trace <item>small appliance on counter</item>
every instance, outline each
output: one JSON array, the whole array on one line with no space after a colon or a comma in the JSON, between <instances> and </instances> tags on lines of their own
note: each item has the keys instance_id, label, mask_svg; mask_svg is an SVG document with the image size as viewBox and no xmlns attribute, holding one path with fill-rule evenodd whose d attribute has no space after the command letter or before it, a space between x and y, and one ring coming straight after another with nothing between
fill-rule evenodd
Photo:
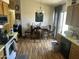
<instances>
[{"instance_id":1,"label":"small appliance on counter","mask_svg":"<svg viewBox=\"0 0 79 59\"><path fill-rule=\"evenodd\" d=\"M6 44L8 42L9 38L7 34L7 32L8 31L4 30L4 25L0 25L0 44Z\"/></svg>"},{"instance_id":2,"label":"small appliance on counter","mask_svg":"<svg viewBox=\"0 0 79 59\"><path fill-rule=\"evenodd\" d=\"M7 24L7 16L0 16L0 44L6 44L8 41L8 37L4 31L3 29L5 24L6 22Z\"/></svg>"},{"instance_id":3,"label":"small appliance on counter","mask_svg":"<svg viewBox=\"0 0 79 59\"><path fill-rule=\"evenodd\" d=\"M7 23L7 16L0 16L0 25L5 25L3 24Z\"/></svg>"}]
</instances>

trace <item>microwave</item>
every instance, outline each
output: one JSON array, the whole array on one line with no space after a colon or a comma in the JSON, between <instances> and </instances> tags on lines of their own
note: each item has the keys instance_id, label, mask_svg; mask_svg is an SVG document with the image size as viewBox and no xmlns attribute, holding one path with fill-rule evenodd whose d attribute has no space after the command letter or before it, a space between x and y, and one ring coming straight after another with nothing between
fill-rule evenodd
<instances>
[{"instance_id":1,"label":"microwave","mask_svg":"<svg viewBox=\"0 0 79 59\"><path fill-rule=\"evenodd\" d=\"M0 16L0 25L3 25L8 22L7 16Z\"/></svg>"}]
</instances>

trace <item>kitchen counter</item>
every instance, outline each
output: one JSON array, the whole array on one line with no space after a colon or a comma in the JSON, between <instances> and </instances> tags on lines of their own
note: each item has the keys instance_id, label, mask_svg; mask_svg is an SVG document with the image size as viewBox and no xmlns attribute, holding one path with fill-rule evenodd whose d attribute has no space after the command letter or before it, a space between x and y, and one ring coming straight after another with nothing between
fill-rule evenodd
<instances>
[{"instance_id":1,"label":"kitchen counter","mask_svg":"<svg viewBox=\"0 0 79 59\"><path fill-rule=\"evenodd\" d=\"M0 53L5 47L5 45L4 44L0 44Z\"/></svg>"},{"instance_id":2,"label":"kitchen counter","mask_svg":"<svg viewBox=\"0 0 79 59\"><path fill-rule=\"evenodd\" d=\"M11 34L7 34L10 36L14 36L5 44L0 44L0 53L5 47L5 46L15 38L16 38L18 33L16 32L15 32Z\"/></svg>"},{"instance_id":3,"label":"kitchen counter","mask_svg":"<svg viewBox=\"0 0 79 59\"><path fill-rule=\"evenodd\" d=\"M74 37L70 36L68 36L64 33L60 33L58 34L62 36L74 44L78 46L79 46L79 40Z\"/></svg>"}]
</instances>

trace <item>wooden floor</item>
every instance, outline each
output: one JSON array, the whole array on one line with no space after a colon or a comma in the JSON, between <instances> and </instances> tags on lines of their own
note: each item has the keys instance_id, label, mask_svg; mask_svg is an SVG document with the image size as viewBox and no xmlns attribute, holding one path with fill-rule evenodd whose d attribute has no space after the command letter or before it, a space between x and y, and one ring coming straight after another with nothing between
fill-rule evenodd
<instances>
[{"instance_id":1,"label":"wooden floor","mask_svg":"<svg viewBox=\"0 0 79 59\"><path fill-rule=\"evenodd\" d=\"M60 53L56 52L54 52L54 43L53 45L52 40L35 40L37 41L31 40L23 39L19 41L17 45L18 45L18 49L17 58L15 59L64 59Z\"/></svg>"}]
</instances>

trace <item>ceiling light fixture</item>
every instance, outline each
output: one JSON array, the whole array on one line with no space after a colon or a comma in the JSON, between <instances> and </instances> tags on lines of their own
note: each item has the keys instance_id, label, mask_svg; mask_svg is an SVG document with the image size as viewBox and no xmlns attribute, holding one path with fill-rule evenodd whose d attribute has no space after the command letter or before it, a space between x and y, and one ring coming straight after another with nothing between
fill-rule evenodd
<instances>
[{"instance_id":1,"label":"ceiling light fixture","mask_svg":"<svg viewBox=\"0 0 79 59\"><path fill-rule=\"evenodd\" d=\"M35 21L38 22L43 22L43 14L41 4L41 0L40 0L40 4L39 11L36 11L35 14Z\"/></svg>"}]
</instances>

